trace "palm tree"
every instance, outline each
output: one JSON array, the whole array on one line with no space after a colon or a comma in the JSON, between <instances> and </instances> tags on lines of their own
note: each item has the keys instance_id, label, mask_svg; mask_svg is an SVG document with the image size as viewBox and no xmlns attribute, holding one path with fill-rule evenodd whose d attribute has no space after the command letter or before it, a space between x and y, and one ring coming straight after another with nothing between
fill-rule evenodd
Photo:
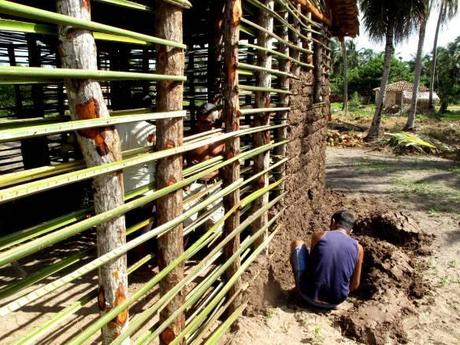
<instances>
[{"instance_id":1,"label":"palm tree","mask_svg":"<svg viewBox=\"0 0 460 345\"><path fill-rule=\"evenodd\" d=\"M431 0L425 0L425 7L426 11L420 18L419 35L419 39L415 67L415 75L412 96L407 122L404 128L405 131L410 131L414 130L415 126L419 88L422 68L422 60L423 48L425 39L426 27L427 23L430 13L432 2Z\"/></svg>"},{"instance_id":2,"label":"palm tree","mask_svg":"<svg viewBox=\"0 0 460 345\"><path fill-rule=\"evenodd\" d=\"M375 140L379 134L382 113L386 88L390 72L391 60L394 54L394 44L399 42L408 37L418 22L418 18L425 12L425 0L408 0L404 1L396 0L359 0L360 8L363 15L363 21L370 38L376 41L385 41L384 65L380 89L381 90L378 96L376 108L372 123L365 140L370 141Z\"/></svg>"},{"instance_id":3,"label":"palm tree","mask_svg":"<svg viewBox=\"0 0 460 345\"><path fill-rule=\"evenodd\" d=\"M347 48L345 38L341 38L341 44L343 60L343 76L344 80L343 95L343 106L342 110L347 114L348 114L348 67Z\"/></svg>"},{"instance_id":4,"label":"palm tree","mask_svg":"<svg viewBox=\"0 0 460 345\"><path fill-rule=\"evenodd\" d=\"M434 109L433 104L433 99L434 85L436 70L438 51L437 47L440 28L442 24L447 22L447 21L455 16L458 11L458 0L439 0L440 4L439 16L438 18L435 36L433 50L431 77L430 82L429 105L429 109L432 110Z\"/></svg>"}]
</instances>

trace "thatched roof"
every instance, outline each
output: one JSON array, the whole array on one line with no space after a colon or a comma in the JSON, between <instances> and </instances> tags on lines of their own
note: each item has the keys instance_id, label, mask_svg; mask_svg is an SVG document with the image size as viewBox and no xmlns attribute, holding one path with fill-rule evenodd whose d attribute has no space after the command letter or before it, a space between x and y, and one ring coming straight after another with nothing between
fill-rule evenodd
<instances>
[{"instance_id":1,"label":"thatched roof","mask_svg":"<svg viewBox=\"0 0 460 345\"><path fill-rule=\"evenodd\" d=\"M311 12L314 19L330 27L331 33L335 36L342 38L346 36L355 37L359 34L359 22L358 18L359 14L357 4L357 0L323 0L327 6L327 9L321 9L316 5L317 1L311 0L293 0L298 2L310 12Z\"/></svg>"},{"instance_id":2,"label":"thatched roof","mask_svg":"<svg viewBox=\"0 0 460 345\"><path fill-rule=\"evenodd\" d=\"M401 80L403 81L398 81L387 85L386 90L387 92L392 91L397 92L401 92L405 91L412 92L413 90L414 85L412 82ZM428 91L428 88L423 85L419 85L419 91L424 92ZM373 89L373 91L380 91L380 87L378 87Z\"/></svg>"}]
</instances>

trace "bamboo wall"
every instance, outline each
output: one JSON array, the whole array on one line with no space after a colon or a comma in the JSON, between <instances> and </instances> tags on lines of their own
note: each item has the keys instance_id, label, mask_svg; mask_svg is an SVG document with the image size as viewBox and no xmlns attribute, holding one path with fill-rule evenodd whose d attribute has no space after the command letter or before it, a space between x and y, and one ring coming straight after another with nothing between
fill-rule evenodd
<instances>
[{"instance_id":1,"label":"bamboo wall","mask_svg":"<svg viewBox=\"0 0 460 345\"><path fill-rule=\"evenodd\" d=\"M292 131L297 129L291 117L307 117L307 109L300 110L302 97L310 96L308 108L320 108L315 121L324 126L329 107L327 82L329 53L327 29L296 3L285 0L242 0L215 1L158 0L154 1L92 0L92 22L56 14L54 1L0 1L0 80L14 95L15 102L0 110L0 279L1 344L60 343L80 344L101 341L99 330L120 325L121 335L104 343L215 344L248 306L243 292L251 285L251 279L241 278L256 258L266 253L270 243L280 230L280 221L284 216L286 191L295 192L288 163L317 151L293 145ZM84 160L74 138L90 128L103 130L138 121L149 121L157 125L157 142L155 148L148 147L122 152L122 159L95 166ZM124 194L124 203L103 212L95 212L91 180L153 161L157 164L157 181ZM93 31L97 47L97 71L60 68L56 26ZM97 80L111 117L76 120L70 113L65 81ZM101 270L128 254L128 290L107 307L101 304ZM197 108L207 100L222 107L224 123L222 128L190 136ZM122 244L103 254L95 249L101 245L96 229L126 216L126 230L112 235L124 237ZM196 165L182 165L183 157L194 148L225 141L226 153ZM183 29L183 43L163 36L154 12L172 14ZM177 61L157 59L164 53L174 57L184 53L183 74L168 73ZM172 90L183 87L179 106L166 102ZM213 171L220 171L219 178L210 184L199 181ZM155 203L156 209L132 222L136 209L151 209ZM214 225L209 221L221 206L225 214ZM290 102L295 99L295 113L291 112ZM321 146L320 138L310 144ZM26 162L27 152L32 152L32 158ZM141 230L153 223L148 233Z\"/></svg>"}]
</instances>

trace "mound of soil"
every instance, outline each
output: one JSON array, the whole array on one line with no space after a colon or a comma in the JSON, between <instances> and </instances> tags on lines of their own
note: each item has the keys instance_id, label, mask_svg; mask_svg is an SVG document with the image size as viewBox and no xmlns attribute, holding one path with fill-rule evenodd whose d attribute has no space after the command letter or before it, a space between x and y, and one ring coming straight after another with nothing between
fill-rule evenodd
<instances>
[{"instance_id":1,"label":"mound of soil","mask_svg":"<svg viewBox=\"0 0 460 345\"><path fill-rule=\"evenodd\" d=\"M321 203L322 207L315 210L310 210L305 221L307 225L306 234L289 233L291 227L288 222L296 220L285 220L282 231L274 240L270 250L270 258L261 259L252 268L244 280L252 280L252 287L245 293L250 303L246 314L251 315L263 313L267 306L283 306L295 303L290 292L294 286L289 260L289 250L290 242L295 239L307 239L309 233L323 228L329 223L330 217L336 210L349 209L355 213L357 220L353 236L364 246L365 256L361 287L350 297L351 307L334 315L344 335L364 343L377 345L403 343L407 340L402 327L402 320L407 316L415 313L414 302L428 293L429 287L422 278L423 266L418 256L431 254L430 247L433 237L423 232L415 221L405 213L389 211L388 206L368 197L356 196L350 197L340 193L327 193Z\"/></svg>"}]
</instances>

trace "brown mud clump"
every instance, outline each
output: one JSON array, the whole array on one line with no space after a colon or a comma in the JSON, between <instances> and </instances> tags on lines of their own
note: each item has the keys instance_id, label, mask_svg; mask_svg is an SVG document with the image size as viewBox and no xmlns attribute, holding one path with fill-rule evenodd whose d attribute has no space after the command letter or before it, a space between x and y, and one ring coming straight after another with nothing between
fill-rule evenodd
<instances>
[{"instance_id":1,"label":"brown mud clump","mask_svg":"<svg viewBox=\"0 0 460 345\"><path fill-rule=\"evenodd\" d=\"M364 246L365 256L361 287L352 295L353 307L344 314L339 316L337 320L344 334L367 344L377 345L407 343L407 338L402 326L402 321L405 317L415 314L414 301L423 297L430 290L420 274L424 266L417 260L417 256L430 254L429 246L433 240L432 236L425 233L420 229L415 221L403 213L388 212L384 214L377 214L358 222L355 227L355 237Z\"/></svg>"}]
</instances>

